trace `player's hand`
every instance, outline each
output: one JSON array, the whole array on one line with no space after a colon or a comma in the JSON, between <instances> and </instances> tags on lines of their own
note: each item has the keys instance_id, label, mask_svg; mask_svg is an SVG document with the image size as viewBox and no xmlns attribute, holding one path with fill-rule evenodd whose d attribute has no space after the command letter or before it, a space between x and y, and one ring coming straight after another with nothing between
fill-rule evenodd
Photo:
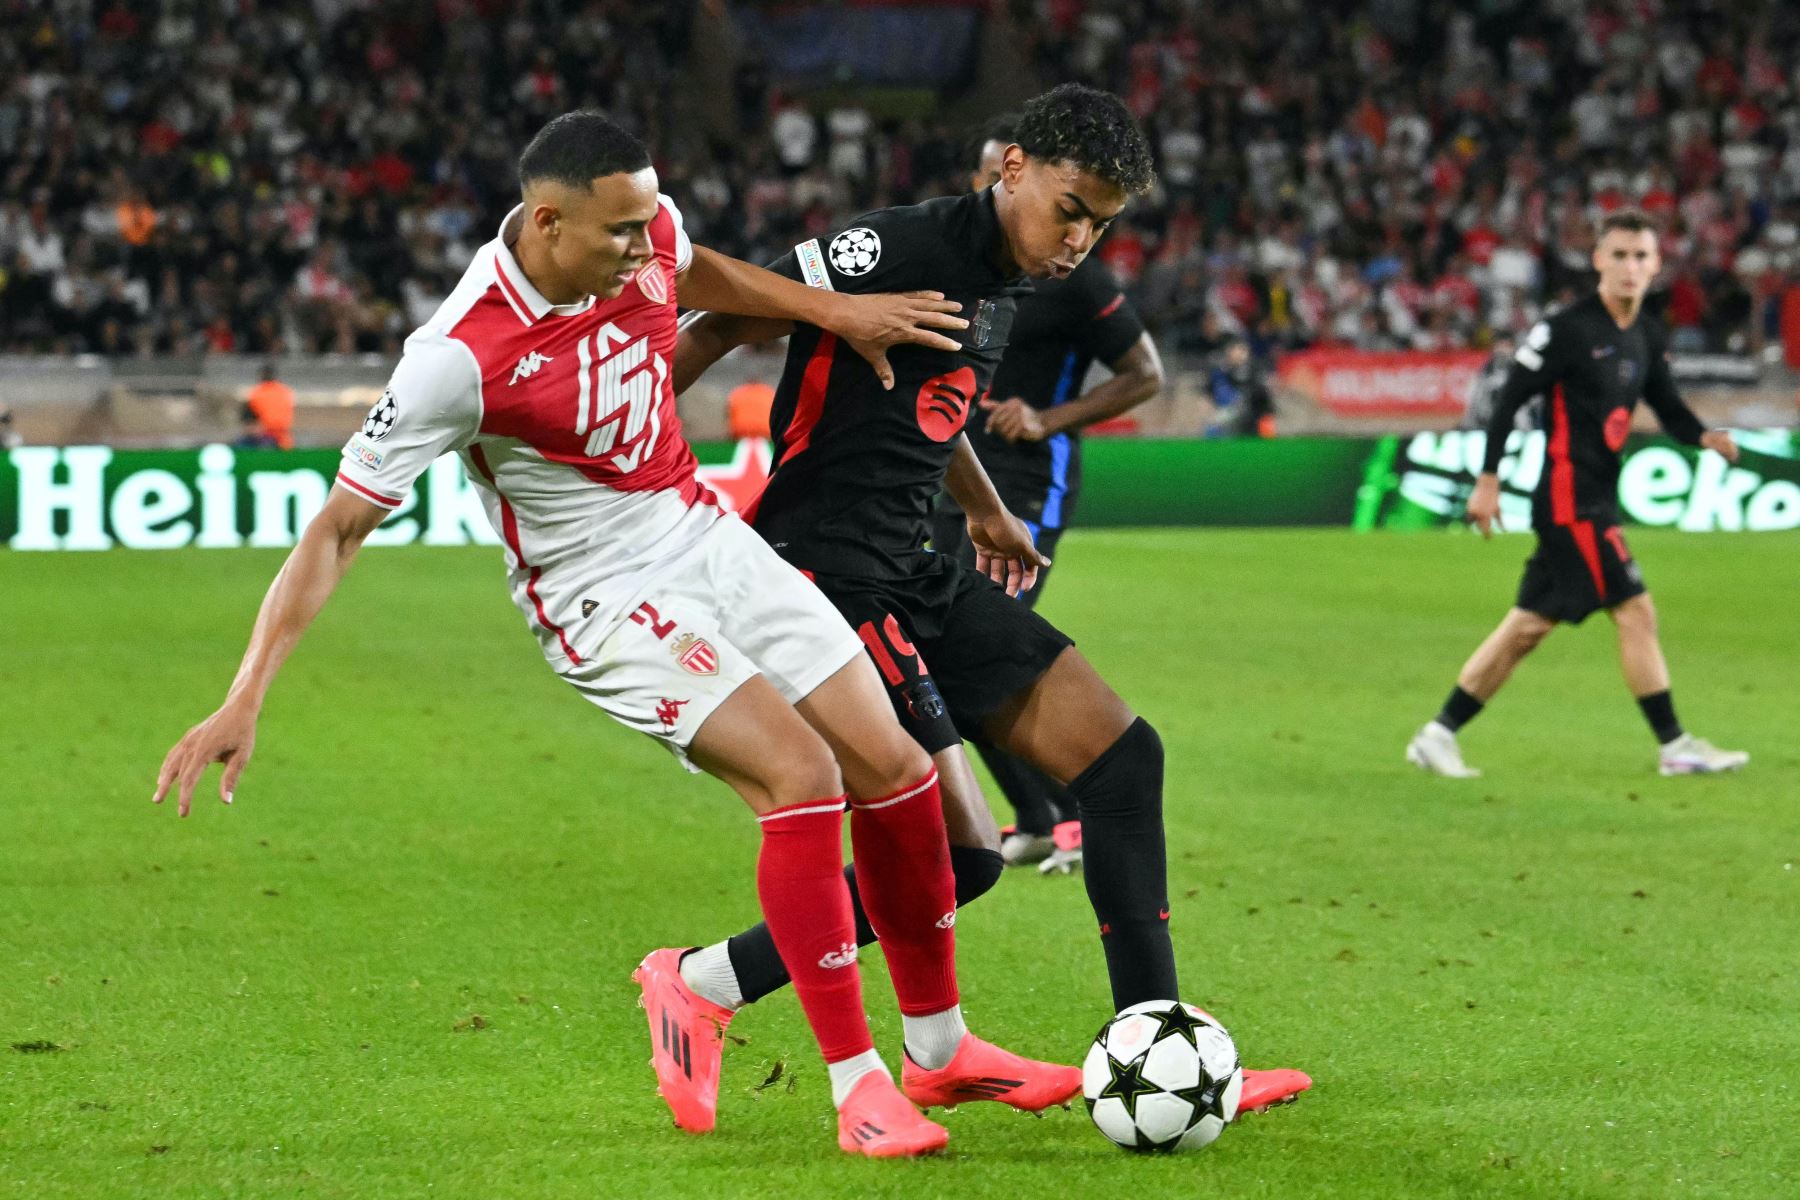
<instances>
[{"instance_id":1,"label":"player's hand","mask_svg":"<svg viewBox=\"0 0 1800 1200\"><path fill-rule=\"evenodd\" d=\"M1483 474L1478 478L1467 504L1467 516L1485 538L1491 538L1494 529L1505 530L1500 515L1500 490L1497 475Z\"/></svg>"},{"instance_id":2,"label":"player's hand","mask_svg":"<svg viewBox=\"0 0 1800 1200\"><path fill-rule=\"evenodd\" d=\"M216 712L189 730L164 759L152 801L160 804L173 787L178 794L178 814L184 818L189 814L193 794L200 777L211 763L220 762L226 764L218 788L222 803L231 804L236 784L252 755L255 741L256 717L254 712L229 702Z\"/></svg>"},{"instance_id":3,"label":"player's hand","mask_svg":"<svg viewBox=\"0 0 1800 1200\"><path fill-rule=\"evenodd\" d=\"M1729 432L1724 430L1709 430L1701 435L1700 444L1703 448L1710 449L1725 458L1728 463L1738 463L1740 453L1739 448Z\"/></svg>"},{"instance_id":4,"label":"player's hand","mask_svg":"<svg viewBox=\"0 0 1800 1200\"><path fill-rule=\"evenodd\" d=\"M894 375L885 353L895 345L911 343L952 353L961 349L961 343L936 330L960 330L968 327L969 321L953 315L961 310L961 304L945 299L940 291L916 291L904 293L883 293L867 295L843 295L842 316L832 329L873 366L885 390L894 387Z\"/></svg>"},{"instance_id":5,"label":"player's hand","mask_svg":"<svg viewBox=\"0 0 1800 1200\"><path fill-rule=\"evenodd\" d=\"M1051 561L1038 551L1028 527L1009 512L1003 510L985 518L969 517L968 532L976 553L976 568L1005 589L1010 597L1030 590L1035 583L1040 569L1051 565Z\"/></svg>"},{"instance_id":6,"label":"player's hand","mask_svg":"<svg viewBox=\"0 0 1800 1200\"><path fill-rule=\"evenodd\" d=\"M1048 434L1040 412L1018 397L1012 397L1002 401L983 399L979 405L987 414L986 429L1010 443L1042 441Z\"/></svg>"}]
</instances>

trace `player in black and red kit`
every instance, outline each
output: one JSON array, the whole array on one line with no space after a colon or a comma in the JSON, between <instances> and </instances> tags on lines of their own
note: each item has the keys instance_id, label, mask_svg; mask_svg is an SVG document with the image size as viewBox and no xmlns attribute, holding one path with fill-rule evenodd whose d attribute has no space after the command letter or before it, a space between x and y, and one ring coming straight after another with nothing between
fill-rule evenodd
<instances>
[{"instance_id":1,"label":"player in black and red kit","mask_svg":"<svg viewBox=\"0 0 1800 1200\"><path fill-rule=\"evenodd\" d=\"M1025 521L1042 556L1052 558L1078 504L1081 480L1081 429L1120 415L1157 394L1164 377L1156 347L1116 277L1098 256L1089 255L1067 279L1039 279L1020 301L1009 342L988 397L966 425L968 439L1006 507ZM1065 790L1038 770L976 737L971 739L1017 815L1016 828L1002 837L1001 853L1008 866L1051 860L1045 867L1066 869L1081 856L1080 848L1056 850L1051 833L1058 823L1075 821L1074 803ZM971 189L983 191L999 182L1004 152L1015 141L1016 114L989 122L976 149ZM948 496L940 496L932 527L932 548L974 566L975 553L961 508ZM1081 387L1095 360L1109 366L1112 376L1085 394ZM1046 565L1020 599L1034 606L1041 596L1051 568Z\"/></svg>"},{"instance_id":2,"label":"player in black and red kit","mask_svg":"<svg viewBox=\"0 0 1800 1200\"><path fill-rule=\"evenodd\" d=\"M1455 733L1477 715L1518 665L1559 622L1578 624L1597 609L1606 609L1617 627L1623 675L1660 745L1659 770L1666 775L1732 770L1746 765L1747 753L1721 750L1685 731L1674 714L1668 672L1657 634L1655 609L1621 531L1617 500L1620 457L1638 400L1647 402L1670 437L1707 448L1735 463L1739 452L1728 431L1707 430L1679 396L1667 360L1665 330L1641 305L1661 265L1655 230L1647 215L1626 209L1604 218L1592 261L1599 276L1597 291L1533 327L1520 347L1489 420L1485 464L1468 505L1469 516L1486 537L1499 519L1498 467L1518 409L1533 396L1546 395L1547 452L1531 506L1537 549L1527 562L1515 605L1466 663L1441 713L1418 732L1407 748L1407 760L1441 776L1472 777L1480 773L1464 764Z\"/></svg>"},{"instance_id":3,"label":"player in black and red kit","mask_svg":"<svg viewBox=\"0 0 1800 1200\"><path fill-rule=\"evenodd\" d=\"M1029 588L1043 563L1023 522L1005 509L961 430L987 393L1013 332L1017 300L1032 278L1068 279L1128 200L1152 184L1149 147L1117 96L1066 84L1027 104L993 189L867 214L829 238L804 243L772 268L818 287L844 291L931 289L962 306L961 350L891 354L897 385L889 392L862 377L837 338L810 325L701 317L685 326L674 369L678 389L733 346L792 334L773 411L777 464L751 518L778 553L810 576L860 635L884 679L901 722L937 761L959 906L987 891L1001 872L997 830L960 744L963 734L982 735L1069 788L1083 821L1087 891L1095 909L1116 1007L1180 995L1170 936L1162 810L1163 749L1156 731L1117 696L1065 635L1007 593ZM686 955L682 977L706 1000L734 1010L785 984L786 972L761 926ZM945 486L967 514L978 569L925 549L932 503ZM1311 1082L1295 1071L1247 1072L1241 1107L1253 1109L1295 1096ZM916 1069L907 1063L906 1091L917 1100ZM945 1093L941 1104L975 1098Z\"/></svg>"}]
</instances>

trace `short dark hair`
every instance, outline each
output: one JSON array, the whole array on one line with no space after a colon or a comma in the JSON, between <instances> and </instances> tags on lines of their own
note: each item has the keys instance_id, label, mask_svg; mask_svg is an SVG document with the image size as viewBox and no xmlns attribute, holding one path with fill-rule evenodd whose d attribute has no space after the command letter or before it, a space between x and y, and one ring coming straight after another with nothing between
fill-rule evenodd
<instances>
[{"instance_id":1,"label":"short dark hair","mask_svg":"<svg viewBox=\"0 0 1800 1200\"><path fill-rule=\"evenodd\" d=\"M594 110L579 110L560 115L543 126L526 147L517 163L522 188L543 179L585 189L597 178L617 173L631 173L652 166L650 152L640 140L601 112Z\"/></svg>"},{"instance_id":2,"label":"short dark hair","mask_svg":"<svg viewBox=\"0 0 1800 1200\"><path fill-rule=\"evenodd\" d=\"M990 142L997 142L1004 146L1012 144L1016 141L1016 131L1020 116L1016 113L1005 113L988 119L975 128L966 147L967 160L971 169L977 167L986 144Z\"/></svg>"},{"instance_id":3,"label":"short dark hair","mask_svg":"<svg viewBox=\"0 0 1800 1200\"><path fill-rule=\"evenodd\" d=\"M1034 98L1025 105L1014 131L1014 140L1031 156L1051 162L1068 161L1085 171L1134 195L1148 190L1156 180L1149 143L1124 103L1112 93L1068 82Z\"/></svg>"},{"instance_id":4,"label":"short dark hair","mask_svg":"<svg viewBox=\"0 0 1800 1200\"><path fill-rule=\"evenodd\" d=\"M1605 215L1599 224L1598 237L1603 238L1608 233L1616 230L1633 233L1646 232L1656 232L1657 228L1655 221L1648 213L1641 209L1632 206L1615 210Z\"/></svg>"}]
</instances>

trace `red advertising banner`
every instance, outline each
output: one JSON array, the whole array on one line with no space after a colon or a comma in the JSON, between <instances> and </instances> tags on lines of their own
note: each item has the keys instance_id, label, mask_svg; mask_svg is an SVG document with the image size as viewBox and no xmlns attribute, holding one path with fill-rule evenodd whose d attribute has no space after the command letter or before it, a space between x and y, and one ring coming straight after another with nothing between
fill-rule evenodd
<instances>
[{"instance_id":1,"label":"red advertising banner","mask_svg":"<svg viewBox=\"0 0 1800 1200\"><path fill-rule=\"evenodd\" d=\"M1343 417L1367 417L1459 414L1464 410L1474 378L1488 358L1484 352L1468 350L1436 352L1376 352L1347 349L1317 348L1286 355L1278 364L1277 376L1289 387L1308 396L1326 410Z\"/></svg>"}]
</instances>

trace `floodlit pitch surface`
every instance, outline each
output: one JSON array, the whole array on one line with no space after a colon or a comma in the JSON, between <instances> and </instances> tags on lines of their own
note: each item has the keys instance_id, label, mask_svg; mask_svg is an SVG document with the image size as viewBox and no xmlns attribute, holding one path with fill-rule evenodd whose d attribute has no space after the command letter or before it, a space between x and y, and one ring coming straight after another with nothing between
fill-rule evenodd
<instances>
[{"instance_id":1,"label":"floodlit pitch surface","mask_svg":"<svg viewBox=\"0 0 1800 1200\"><path fill-rule=\"evenodd\" d=\"M293 660L264 712L258 754L230 810L217 803L215 772L187 822L148 801L163 750L221 695L279 552L0 556L0 1196L560 1197L889 1195L1558 1196L1780 1195L1800 1186L1800 738L1799 537L1634 533L1661 607L1681 714L1696 731L1756 756L1742 777L1665 780L1618 677L1608 622L1557 633L1464 740L1480 781L1437 781L1404 764L1401 748L1506 604L1527 544L1454 535L1167 531L1076 534L1046 606L1167 739L1173 922L1188 998L1219 1015L1251 1064L1305 1067L1319 1082L1300 1104L1246 1121L1193 1158L1136 1160L1104 1143L1080 1111L1035 1120L981 1104L950 1114L951 1154L921 1165L853 1161L836 1151L825 1078L791 996L768 1000L732 1026L718 1133L701 1139L675 1132L656 1097L631 969L645 949L720 936L753 917L754 827L721 785L680 773L662 750L611 725L550 676L503 595L499 555L490 549L369 551ZM1076 1062L1109 1010L1100 953L1079 880L1015 872L958 923L966 1006L976 1029L1021 1051ZM897 1058L899 1029L878 954L869 954L866 993L882 1050Z\"/></svg>"}]
</instances>

